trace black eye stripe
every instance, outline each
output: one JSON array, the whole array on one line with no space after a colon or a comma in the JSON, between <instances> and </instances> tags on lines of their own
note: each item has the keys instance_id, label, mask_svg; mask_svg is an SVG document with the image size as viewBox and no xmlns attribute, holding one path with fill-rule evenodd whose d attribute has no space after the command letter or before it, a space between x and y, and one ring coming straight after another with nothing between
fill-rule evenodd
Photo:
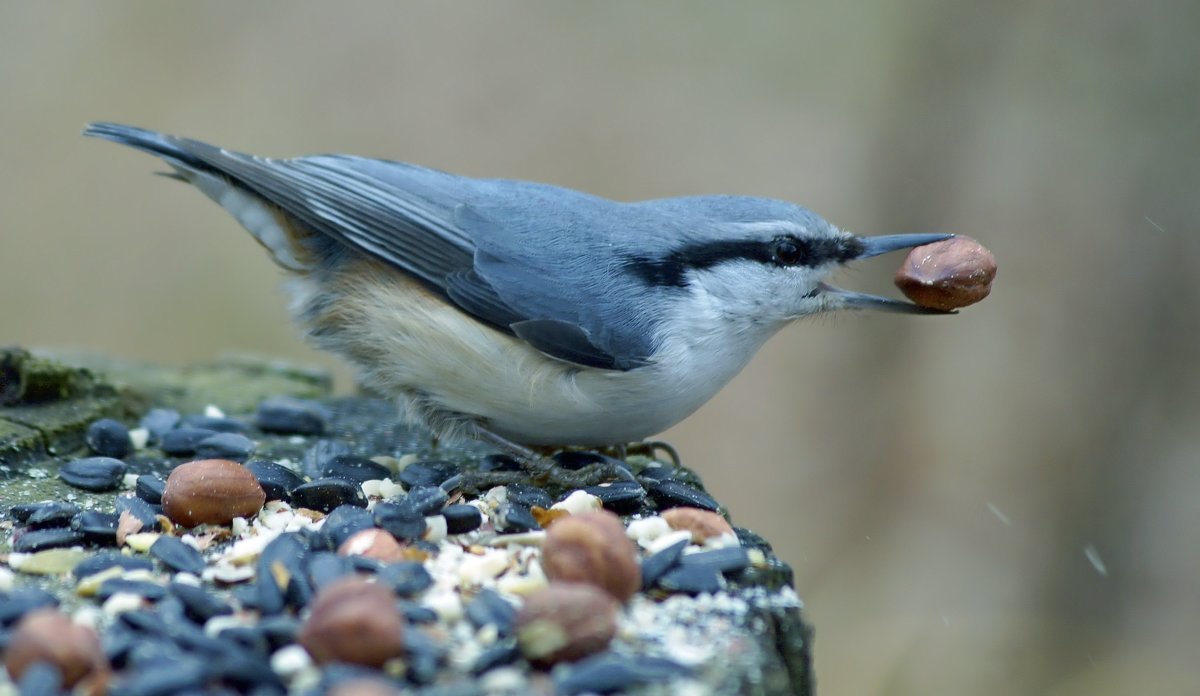
<instances>
[{"instance_id":1,"label":"black eye stripe","mask_svg":"<svg viewBox=\"0 0 1200 696\"><path fill-rule=\"evenodd\" d=\"M856 258L863 250L855 238L843 239L824 238L808 239L784 234L769 241L753 240L724 240L686 245L659 259L642 256L629 256L625 268L651 286L686 287L688 270L710 268L727 261L746 260L786 267L818 266L832 261L843 262Z\"/></svg>"}]
</instances>

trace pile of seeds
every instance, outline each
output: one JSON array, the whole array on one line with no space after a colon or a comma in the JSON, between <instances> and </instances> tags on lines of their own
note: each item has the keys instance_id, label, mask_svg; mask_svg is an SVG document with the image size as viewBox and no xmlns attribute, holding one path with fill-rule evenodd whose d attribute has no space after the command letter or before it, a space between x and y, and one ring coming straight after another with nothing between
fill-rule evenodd
<instances>
[{"instance_id":1,"label":"pile of seeds","mask_svg":"<svg viewBox=\"0 0 1200 696\"><path fill-rule=\"evenodd\" d=\"M557 454L558 465L575 469L599 462L615 463L628 474L626 480L564 491L521 481L473 492L461 488L473 471L519 471L517 462L496 454L456 463L396 452L375 456L351 433L337 427L331 404L272 398L249 419L230 418L215 408L188 417L166 409L151 410L132 431L119 421L97 420L86 432L91 456L63 462L57 475L70 486L97 494L87 502L47 501L10 507L11 549L0 568L0 642L8 675L26 693L57 693L70 687L84 693L150 696L183 693L397 693L403 689L442 694L614 692L640 688L708 693L737 655L751 652L746 616L798 608L785 571L752 534L735 532L687 471L643 456L622 461L583 451ZM23 579L39 575L69 578L70 598Z\"/></svg>"}]
</instances>

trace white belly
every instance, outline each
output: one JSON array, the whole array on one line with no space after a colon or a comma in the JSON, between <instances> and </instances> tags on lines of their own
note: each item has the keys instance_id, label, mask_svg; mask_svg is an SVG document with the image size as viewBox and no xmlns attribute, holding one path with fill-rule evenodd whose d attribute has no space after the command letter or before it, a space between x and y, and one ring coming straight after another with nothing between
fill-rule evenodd
<instances>
[{"instance_id":1,"label":"white belly","mask_svg":"<svg viewBox=\"0 0 1200 696\"><path fill-rule=\"evenodd\" d=\"M727 368L691 364L697 357L689 347L667 351L666 361L625 372L581 367L548 357L523 342L472 319L396 271L368 260L349 262L322 285L321 292L337 296L319 312L303 312L316 289L314 281L301 277L294 286L298 319L310 327L313 340L323 348L342 354L358 367L364 383L384 393L397 395L411 416L441 431L455 429L429 412L431 408L462 415L501 436L522 444L599 446L636 441L662 431L691 414L739 371L753 350L740 360L726 360Z\"/></svg>"}]
</instances>

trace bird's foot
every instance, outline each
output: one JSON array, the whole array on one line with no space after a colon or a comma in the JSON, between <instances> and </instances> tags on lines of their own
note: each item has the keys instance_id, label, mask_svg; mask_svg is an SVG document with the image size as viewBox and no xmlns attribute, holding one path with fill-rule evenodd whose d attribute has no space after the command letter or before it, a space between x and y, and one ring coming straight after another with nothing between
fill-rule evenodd
<instances>
[{"instance_id":1,"label":"bird's foot","mask_svg":"<svg viewBox=\"0 0 1200 696\"><path fill-rule=\"evenodd\" d=\"M531 477L537 483L565 489L577 489L615 480L637 481L635 477L622 461L609 458L574 469L565 468L551 456L556 450L552 448L535 449L518 444L478 426L475 434L479 439L495 446L514 459L521 469L515 469L465 472L448 483L457 488L478 492L497 486L529 481Z\"/></svg>"}]
</instances>

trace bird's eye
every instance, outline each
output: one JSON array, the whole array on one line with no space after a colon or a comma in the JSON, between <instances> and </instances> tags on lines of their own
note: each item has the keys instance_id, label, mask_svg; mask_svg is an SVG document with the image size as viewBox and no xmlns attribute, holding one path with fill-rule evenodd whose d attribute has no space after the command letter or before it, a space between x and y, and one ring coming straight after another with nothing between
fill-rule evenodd
<instances>
[{"instance_id":1,"label":"bird's eye","mask_svg":"<svg viewBox=\"0 0 1200 696\"><path fill-rule=\"evenodd\" d=\"M772 261L780 266L790 266L799 265L805 262L807 254L807 250L804 244L794 237L780 237L771 242L770 249Z\"/></svg>"}]
</instances>

